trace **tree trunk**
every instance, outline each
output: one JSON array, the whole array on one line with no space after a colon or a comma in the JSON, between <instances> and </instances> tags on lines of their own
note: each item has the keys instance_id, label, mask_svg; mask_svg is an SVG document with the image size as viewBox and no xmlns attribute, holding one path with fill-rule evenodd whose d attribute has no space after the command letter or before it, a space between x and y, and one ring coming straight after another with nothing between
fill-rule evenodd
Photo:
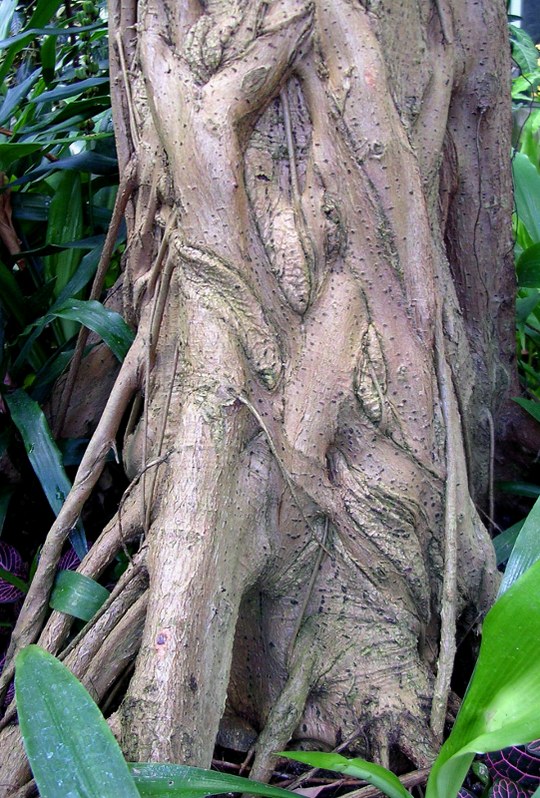
<instances>
[{"instance_id":1,"label":"tree trunk","mask_svg":"<svg viewBox=\"0 0 540 798\"><path fill-rule=\"evenodd\" d=\"M473 503L488 510L493 437L513 358L509 77L505 8L503 0L366 0L178 0L124 0L110 5L112 88L121 169L135 185L127 211L129 234L123 279L127 314L138 332L63 512L52 531L14 637L14 647L36 638L56 554L91 487L132 397L134 405L122 445L126 471L134 479L121 507L81 569L99 575L120 544L145 532L136 568L148 569L149 587L133 591L132 607L148 607L133 613L139 655L115 723L128 758L209 765L216 740L246 750L255 741L254 777L268 777L275 752L294 738L328 749L341 744L385 764L398 749L417 765L428 763L442 736L459 617L477 618L495 596L496 574L491 544ZM61 651L69 626L54 612L40 639L50 650ZM118 627L111 622L92 651L93 661L110 661L110 638ZM90 684L83 639L70 655L73 669ZM18 783L25 775L0 768L0 782Z\"/></svg>"}]
</instances>

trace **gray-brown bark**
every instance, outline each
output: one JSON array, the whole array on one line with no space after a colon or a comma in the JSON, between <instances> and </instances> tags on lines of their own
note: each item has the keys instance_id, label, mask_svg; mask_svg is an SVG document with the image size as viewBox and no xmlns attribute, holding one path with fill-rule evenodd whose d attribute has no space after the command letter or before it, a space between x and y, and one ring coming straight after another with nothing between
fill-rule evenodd
<instances>
[{"instance_id":1,"label":"gray-brown bark","mask_svg":"<svg viewBox=\"0 0 540 798\"><path fill-rule=\"evenodd\" d=\"M351 0L182 0L176 3L128 0L110 5L113 92L121 167L135 159L139 184L128 213L130 237L124 277L126 312L138 327L133 367L145 405L136 426L129 425L124 448L126 471L136 478L127 500L128 536L146 530L143 555L149 576L146 619L135 670L116 720L127 757L208 765L228 697L220 738L226 743L258 737L253 774L267 776L272 754L293 738L308 738L327 748L351 737L351 748L385 763L396 746L418 764L429 762L440 734L455 643L455 620L466 607L480 613L494 596L495 576L491 545L469 495L485 502L489 469L489 420L497 411L511 359L509 251L510 224L508 64L504 2L461 0L356 3ZM22 645L37 633L27 609L15 639ZM105 537L113 549L124 534L115 519ZM46 644L58 651L67 631L58 629ZM36 586L27 607L44 601ZM69 530L67 509L56 531ZM1 781L23 779L10 771Z\"/></svg>"}]
</instances>

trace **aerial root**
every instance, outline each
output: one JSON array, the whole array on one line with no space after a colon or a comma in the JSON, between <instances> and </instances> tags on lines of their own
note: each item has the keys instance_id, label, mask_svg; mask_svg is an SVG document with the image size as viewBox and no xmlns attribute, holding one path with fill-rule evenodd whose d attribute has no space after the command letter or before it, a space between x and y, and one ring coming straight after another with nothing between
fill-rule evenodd
<instances>
[{"instance_id":1,"label":"aerial root","mask_svg":"<svg viewBox=\"0 0 540 798\"><path fill-rule=\"evenodd\" d=\"M313 639L314 631L311 624L307 623L299 633L293 654L288 678L269 715L265 726L254 747L255 757L249 777L254 780L268 781L273 771L276 751L283 750L291 738L301 719L308 696L313 686L315 662Z\"/></svg>"}]
</instances>

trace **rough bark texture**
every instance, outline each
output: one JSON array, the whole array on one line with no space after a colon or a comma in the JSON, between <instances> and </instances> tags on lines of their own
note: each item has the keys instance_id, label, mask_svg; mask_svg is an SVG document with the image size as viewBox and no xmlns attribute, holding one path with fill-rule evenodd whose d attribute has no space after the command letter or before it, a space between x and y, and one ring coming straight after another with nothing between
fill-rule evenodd
<instances>
[{"instance_id":1,"label":"rough bark texture","mask_svg":"<svg viewBox=\"0 0 540 798\"><path fill-rule=\"evenodd\" d=\"M123 444L126 471L135 481L97 548L108 552L145 530L140 562L150 578L146 594L135 589L129 602L137 630L123 646L140 645L133 676L115 722L127 757L209 765L218 732L223 743L245 749L255 742L254 776L267 776L273 752L298 738L329 749L351 738L350 748L384 763L397 748L419 765L429 761L440 737L455 646L456 620L467 609L473 619L491 602L496 582L491 544L470 497L487 506L491 431L509 376L512 356L508 64L505 3L491 0L376 0L363 4L355 0L123 0L110 5L112 85L121 169L136 168L137 186L128 210L129 239L124 274L126 314L137 327L137 339L111 399L75 488L84 501L105 442L111 441L136 387L145 401L135 403ZM16 646L35 638L51 562L77 508L75 498L57 522L14 638ZM61 651L68 627L53 614L41 636L48 648ZM112 621L92 657L110 660L111 640L124 639ZM82 663L84 640L72 645L71 662L84 680L95 667ZM82 567L88 574L101 572L108 557L92 553ZM0 782L18 784L25 776L0 764ZM8 728L0 744L9 749L13 735Z\"/></svg>"}]
</instances>

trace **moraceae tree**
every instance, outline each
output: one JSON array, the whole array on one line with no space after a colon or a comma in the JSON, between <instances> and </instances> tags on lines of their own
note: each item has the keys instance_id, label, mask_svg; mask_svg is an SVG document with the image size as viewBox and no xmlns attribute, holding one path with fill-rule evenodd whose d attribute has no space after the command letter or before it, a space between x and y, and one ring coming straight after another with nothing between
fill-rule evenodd
<instances>
[{"instance_id":1,"label":"moraceae tree","mask_svg":"<svg viewBox=\"0 0 540 798\"><path fill-rule=\"evenodd\" d=\"M115 381L67 501L47 539L36 575L13 636L12 650L36 639L55 653L65 649L70 619L54 611L44 626L47 598L61 546L98 479L111 446L120 448L130 482L119 508L80 569L97 577L126 542L136 553L102 613L61 655L102 702L120 685L125 694L111 722L129 759L209 765L216 742L254 753L252 776L268 777L277 751L294 739L326 750L342 745L384 764L399 751L418 766L429 762L442 736L460 621L473 624L493 598L497 581L491 542L475 506L489 515L494 433L504 435L501 405L513 377L509 65L505 2L498 0L112 0L110 7L111 83L121 178L115 220L125 212L129 232L122 279L124 311L137 333ZM27 778L15 725L0 733L0 782L18 787ZM83 392L87 372L71 370Z\"/></svg>"}]
</instances>

